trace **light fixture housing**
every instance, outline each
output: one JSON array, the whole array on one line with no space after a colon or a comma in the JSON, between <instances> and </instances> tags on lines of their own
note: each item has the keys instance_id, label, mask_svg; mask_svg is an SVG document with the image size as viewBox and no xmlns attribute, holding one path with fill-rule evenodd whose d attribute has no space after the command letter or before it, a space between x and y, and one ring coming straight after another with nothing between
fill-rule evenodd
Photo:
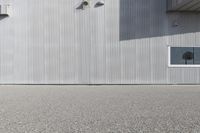
<instances>
[{"instance_id":1,"label":"light fixture housing","mask_svg":"<svg viewBox=\"0 0 200 133\"><path fill-rule=\"evenodd\" d=\"M103 6L105 4L104 1L100 1L96 3L95 7Z\"/></svg>"},{"instance_id":2,"label":"light fixture housing","mask_svg":"<svg viewBox=\"0 0 200 133\"><path fill-rule=\"evenodd\" d=\"M83 6L88 6L89 4L90 3L86 0L84 0L82 3Z\"/></svg>"},{"instance_id":3,"label":"light fixture housing","mask_svg":"<svg viewBox=\"0 0 200 133\"><path fill-rule=\"evenodd\" d=\"M9 16L9 5L0 5L0 16Z\"/></svg>"},{"instance_id":4,"label":"light fixture housing","mask_svg":"<svg viewBox=\"0 0 200 133\"><path fill-rule=\"evenodd\" d=\"M89 1L87 0L82 0L82 1L78 7L75 9L82 9L83 10L87 7L89 7Z\"/></svg>"}]
</instances>

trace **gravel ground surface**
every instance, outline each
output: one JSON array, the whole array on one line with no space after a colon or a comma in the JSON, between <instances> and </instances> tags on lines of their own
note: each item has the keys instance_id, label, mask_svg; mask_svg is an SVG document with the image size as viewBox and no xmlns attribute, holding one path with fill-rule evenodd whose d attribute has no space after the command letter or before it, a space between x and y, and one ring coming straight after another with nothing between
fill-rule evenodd
<instances>
[{"instance_id":1,"label":"gravel ground surface","mask_svg":"<svg viewBox=\"0 0 200 133\"><path fill-rule=\"evenodd\" d=\"M200 133L200 86L0 86L0 133Z\"/></svg>"}]
</instances>

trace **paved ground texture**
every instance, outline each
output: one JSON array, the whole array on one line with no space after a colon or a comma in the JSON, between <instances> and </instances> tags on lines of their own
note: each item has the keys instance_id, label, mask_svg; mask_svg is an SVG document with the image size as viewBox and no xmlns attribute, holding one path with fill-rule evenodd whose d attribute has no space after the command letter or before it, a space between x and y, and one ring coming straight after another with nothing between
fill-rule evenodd
<instances>
[{"instance_id":1,"label":"paved ground texture","mask_svg":"<svg viewBox=\"0 0 200 133\"><path fill-rule=\"evenodd\" d=\"M200 133L200 86L0 86L0 133Z\"/></svg>"}]
</instances>

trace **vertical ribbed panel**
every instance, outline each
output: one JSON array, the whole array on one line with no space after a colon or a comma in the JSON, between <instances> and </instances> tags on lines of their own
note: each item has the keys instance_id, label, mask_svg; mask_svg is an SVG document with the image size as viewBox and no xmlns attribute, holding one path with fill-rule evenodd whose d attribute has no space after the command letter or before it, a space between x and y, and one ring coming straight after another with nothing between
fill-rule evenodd
<instances>
[{"instance_id":1,"label":"vertical ribbed panel","mask_svg":"<svg viewBox=\"0 0 200 133\"><path fill-rule=\"evenodd\" d=\"M91 20L92 16L91 18L92 13L90 8L86 8L85 10L80 9L78 10L74 10L75 12L75 24L76 22L75 29L76 27L75 35L75 39L77 46L77 60L78 74L77 72L78 83L83 84L88 84L90 80L90 69L91 43L91 34L92 36L91 30L91 26L93 22ZM77 0L76 1L76 5L82 4L81 3L81 1Z\"/></svg>"},{"instance_id":2,"label":"vertical ribbed panel","mask_svg":"<svg viewBox=\"0 0 200 133\"><path fill-rule=\"evenodd\" d=\"M166 0L105 0L105 5L98 7L94 6L99 0L90 0L90 6L84 10L77 8L83 0L12 0L8 1L4 0L0 0L0 3L10 4L12 8L12 15L6 18L0 18L0 83L37 84L179 84L200 84L200 68L168 68L168 46L200 46L200 15L193 13L166 13ZM178 26L172 25L176 22Z\"/></svg>"},{"instance_id":3,"label":"vertical ribbed panel","mask_svg":"<svg viewBox=\"0 0 200 133\"><path fill-rule=\"evenodd\" d=\"M60 66L59 64L60 72L60 83L65 84L71 84L78 83L76 79L77 67L76 68L77 58L77 45L75 39L75 26L76 28L75 21L75 17L74 13L75 11L74 6L71 6L76 4L76 1L72 0L61 0L60 2L59 9L60 15L59 24L60 30L59 34L60 46Z\"/></svg>"},{"instance_id":4,"label":"vertical ribbed panel","mask_svg":"<svg viewBox=\"0 0 200 133\"><path fill-rule=\"evenodd\" d=\"M106 29L105 24L105 6L100 6L102 7L91 8L91 22L92 22L90 26L91 26L91 45L90 64L90 83L93 84L102 84L106 82L106 52L105 33ZM94 5L99 1L97 0L93 0L91 4ZM107 6L107 1L105 3Z\"/></svg>"},{"instance_id":5,"label":"vertical ribbed panel","mask_svg":"<svg viewBox=\"0 0 200 133\"><path fill-rule=\"evenodd\" d=\"M106 53L106 83L121 83L121 52L119 40L119 9L120 9L119 5L119 1L113 0L108 0L110 1L106 1L105 10L105 21L106 25L105 29L105 35Z\"/></svg>"}]
</instances>

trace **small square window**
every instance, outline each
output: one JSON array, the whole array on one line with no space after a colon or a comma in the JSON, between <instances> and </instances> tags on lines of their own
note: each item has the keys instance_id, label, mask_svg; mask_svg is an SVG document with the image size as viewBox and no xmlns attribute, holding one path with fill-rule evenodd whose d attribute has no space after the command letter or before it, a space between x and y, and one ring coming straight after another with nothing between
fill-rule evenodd
<instances>
[{"instance_id":1,"label":"small square window","mask_svg":"<svg viewBox=\"0 0 200 133\"><path fill-rule=\"evenodd\" d=\"M200 47L169 47L169 66L172 67L200 67Z\"/></svg>"}]
</instances>

